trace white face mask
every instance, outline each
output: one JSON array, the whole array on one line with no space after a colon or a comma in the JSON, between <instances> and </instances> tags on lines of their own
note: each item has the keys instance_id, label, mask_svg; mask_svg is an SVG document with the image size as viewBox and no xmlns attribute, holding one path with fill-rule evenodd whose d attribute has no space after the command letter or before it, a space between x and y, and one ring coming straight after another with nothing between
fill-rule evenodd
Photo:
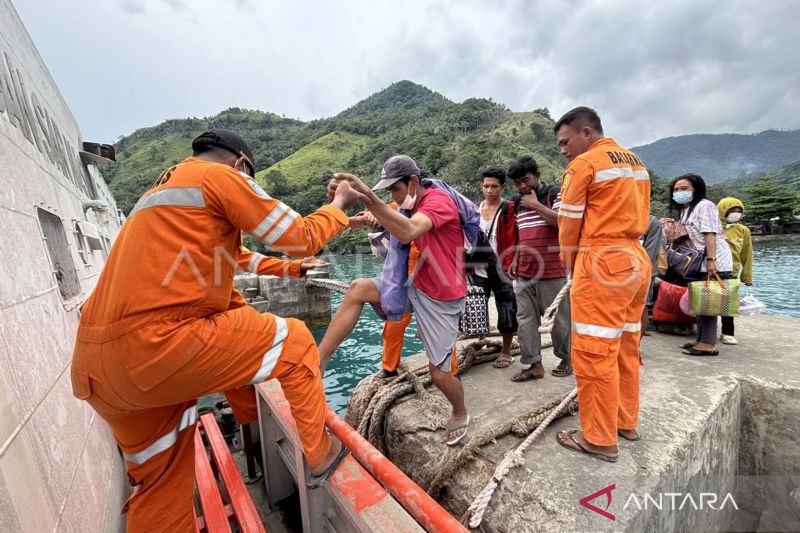
<instances>
[{"instance_id":1,"label":"white face mask","mask_svg":"<svg viewBox=\"0 0 800 533\"><path fill-rule=\"evenodd\" d=\"M416 194L412 196L410 192L411 187L409 185L407 195L403 201L399 206L400 209L411 210L414 206L416 202L417 196Z\"/></svg>"},{"instance_id":2,"label":"white face mask","mask_svg":"<svg viewBox=\"0 0 800 533\"><path fill-rule=\"evenodd\" d=\"M401 209L409 210L413 209L414 205L415 205L417 196L416 195L412 196L410 194L406 196L406 197L402 203L399 207Z\"/></svg>"},{"instance_id":3,"label":"white face mask","mask_svg":"<svg viewBox=\"0 0 800 533\"><path fill-rule=\"evenodd\" d=\"M726 220L730 223L735 223L739 221L742 217L743 213L734 212L727 215Z\"/></svg>"}]
</instances>

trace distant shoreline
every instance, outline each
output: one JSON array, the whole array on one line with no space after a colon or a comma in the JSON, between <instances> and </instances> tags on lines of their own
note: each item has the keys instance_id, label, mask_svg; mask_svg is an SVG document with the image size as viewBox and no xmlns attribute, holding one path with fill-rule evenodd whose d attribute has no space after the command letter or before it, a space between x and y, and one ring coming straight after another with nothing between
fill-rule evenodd
<instances>
[{"instance_id":1,"label":"distant shoreline","mask_svg":"<svg viewBox=\"0 0 800 533\"><path fill-rule=\"evenodd\" d=\"M753 234L752 237L755 242L765 242L784 243L791 244L800 243L800 233L794 233L790 234L772 234L768 235L764 234Z\"/></svg>"}]
</instances>

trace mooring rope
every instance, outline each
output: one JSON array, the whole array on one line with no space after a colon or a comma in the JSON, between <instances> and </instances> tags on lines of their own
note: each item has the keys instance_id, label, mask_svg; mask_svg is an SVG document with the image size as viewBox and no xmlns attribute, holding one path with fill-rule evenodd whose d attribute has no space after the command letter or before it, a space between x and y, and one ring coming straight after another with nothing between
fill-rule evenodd
<instances>
[{"instance_id":1,"label":"mooring rope","mask_svg":"<svg viewBox=\"0 0 800 533\"><path fill-rule=\"evenodd\" d=\"M527 449L555 419L577 408L577 387L561 399L510 420L482 430L476 435L457 453L450 457L430 484L427 492L435 498L444 485L458 469L474 458L480 447L510 432L521 436L530 431L527 437L516 449L508 451L496 468L491 479L468 508L469 526L475 528L480 526L485 512L497 487L512 468L524 464L523 455ZM357 431L371 442L381 453L385 453L384 421L387 411L400 398L414 392L430 419L437 419L436 414L444 414L447 406L438 404L444 402L425 391L432 381L426 365L411 369L405 362L401 362L399 375L390 381L372 380L358 401L363 404L366 400L367 405L362 409ZM462 374L473 365L494 360L498 357L502 345L500 341L481 339L463 347L458 355L458 374ZM560 304L567 295L572 281L568 281L544 313L539 329L539 333L551 333ZM331 279L309 279L306 283L343 293L349 288L349 283ZM512 353L519 354L519 348L517 344Z\"/></svg>"},{"instance_id":2,"label":"mooring rope","mask_svg":"<svg viewBox=\"0 0 800 533\"><path fill-rule=\"evenodd\" d=\"M480 526L486 509L497 487L501 483L505 476L513 467L524 464L523 454L526 450L544 431L547 427L556 417L569 409L569 405L577 395L577 387L567 394L555 408L551 410L547 416L537 428L515 450L507 452L495 471L491 479L469 507L468 512L470 516L469 524L472 529Z\"/></svg>"},{"instance_id":3,"label":"mooring rope","mask_svg":"<svg viewBox=\"0 0 800 533\"><path fill-rule=\"evenodd\" d=\"M478 495L468 509L470 527L475 528L479 527L483 519L484 514L498 485L502 482L505 476L513 467L524 464L523 454L527 449L544 431L554 419L569 409L577 395L577 388L573 388L556 407L550 410L546 418L538 426L515 450L507 452L502 461L498 464L492 477L485 487ZM551 332L560 303L567 294L571 285L570 280L561 289L552 303L545 311L539 331L541 333L547 333Z\"/></svg>"},{"instance_id":4,"label":"mooring rope","mask_svg":"<svg viewBox=\"0 0 800 533\"><path fill-rule=\"evenodd\" d=\"M482 446L494 442L498 439L510 433L520 437L525 437L540 426L547 418L551 411L557 407L561 400L557 399L534 410L520 415L513 419L483 428L476 434L455 454L450 456L445 464L437 468L437 474L429 485L427 491L432 497L437 498L441 490L449 479L475 457ZM565 414L577 408L577 404L573 400L561 414Z\"/></svg>"},{"instance_id":5,"label":"mooring rope","mask_svg":"<svg viewBox=\"0 0 800 533\"><path fill-rule=\"evenodd\" d=\"M348 282L337 280L321 278L306 278L306 284L308 284L341 293L346 293L351 283Z\"/></svg>"},{"instance_id":6,"label":"mooring rope","mask_svg":"<svg viewBox=\"0 0 800 533\"><path fill-rule=\"evenodd\" d=\"M432 383L427 364L411 369L403 361L399 368L400 372L399 376L389 381L374 379L367 385L363 393L358 393L351 396L351 402L348 411L360 412L360 418L357 413L351 422L357 423L357 431L366 438L381 452L385 452L384 420L389 409L402 397L414 393L428 419L435 422L447 414L448 409L445 401L427 392L426 388ZM498 357L502 343L496 340L482 339L460 348L457 358L459 375L465 372L473 365L492 361ZM512 355L520 352L516 345L512 350Z\"/></svg>"},{"instance_id":7,"label":"mooring rope","mask_svg":"<svg viewBox=\"0 0 800 533\"><path fill-rule=\"evenodd\" d=\"M553 328L555 319L560 303L567 295L571 286L571 280L569 280L561 289L552 303L545 311L543 315L539 329L539 333L551 333Z\"/></svg>"}]
</instances>

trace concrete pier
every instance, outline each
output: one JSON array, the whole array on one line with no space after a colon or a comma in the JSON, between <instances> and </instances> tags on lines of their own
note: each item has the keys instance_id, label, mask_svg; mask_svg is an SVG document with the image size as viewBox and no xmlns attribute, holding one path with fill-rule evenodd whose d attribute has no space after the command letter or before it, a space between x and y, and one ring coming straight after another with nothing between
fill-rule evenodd
<instances>
[{"instance_id":1,"label":"concrete pier","mask_svg":"<svg viewBox=\"0 0 800 533\"><path fill-rule=\"evenodd\" d=\"M736 318L738 346L719 345L719 357L694 357L683 355L677 346L691 339L654 333L643 340L642 351L640 442L619 441L619 462L612 464L565 450L554 439L558 430L580 427L577 417L568 416L554 423L525 453L525 464L512 470L496 490L482 524L483 531L503 532L542 531L800 531L800 344L797 335L800 319L763 316ZM514 384L509 378L523 367L517 362L507 369L493 369L489 363L473 367L462 377L472 425L464 443L482 428L501 423L557 399L576 386L574 378L554 378L549 372L558 362L548 349L544 355L545 379ZM408 396L391 410L386 419L387 456L424 488L458 448L452 449L442 444L442 430L435 431ZM459 519L489 479L506 451L517 447L523 439L509 435L481 449L479 457L457 472L441 493L440 502ZM580 504L581 500L604 511L605 515ZM422 356L415 356L412 366L423 363Z\"/></svg>"},{"instance_id":2,"label":"concrete pier","mask_svg":"<svg viewBox=\"0 0 800 533\"><path fill-rule=\"evenodd\" d=\"M310 329L326 325L331 321L331 302L329 290L305 283L307 279L326 279L330 276L327 271L313 270L308 272L304 278L292 278L273 276L263 276L247 273L237 275L234 280L235 287L245 298L250 305L260 312L269 312L285 318L296 318L304 321Z\"/></svg>"}]
</instances>

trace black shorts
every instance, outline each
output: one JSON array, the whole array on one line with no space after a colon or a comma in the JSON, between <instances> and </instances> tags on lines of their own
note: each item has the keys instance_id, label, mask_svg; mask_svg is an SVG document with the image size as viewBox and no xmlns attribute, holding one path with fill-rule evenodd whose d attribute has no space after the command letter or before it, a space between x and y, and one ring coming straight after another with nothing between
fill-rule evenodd
<instances>
[{"instance_id":1,"label":"black shorts","mask_svg":"<svg viewBox=\"0 0 800 533\"><path fill-rule=\"evenodd\" d=\"M473 275L471 277L473 284L483 288L488 298L492 292L495 297L495 302L498 314L498 319L497 328L500 333L505 334L516 333L518 328L517 320L516 316L517 310L515 294L512 285L503 281L495 276L494 279Z\"/></svg>"}]
</instances>

